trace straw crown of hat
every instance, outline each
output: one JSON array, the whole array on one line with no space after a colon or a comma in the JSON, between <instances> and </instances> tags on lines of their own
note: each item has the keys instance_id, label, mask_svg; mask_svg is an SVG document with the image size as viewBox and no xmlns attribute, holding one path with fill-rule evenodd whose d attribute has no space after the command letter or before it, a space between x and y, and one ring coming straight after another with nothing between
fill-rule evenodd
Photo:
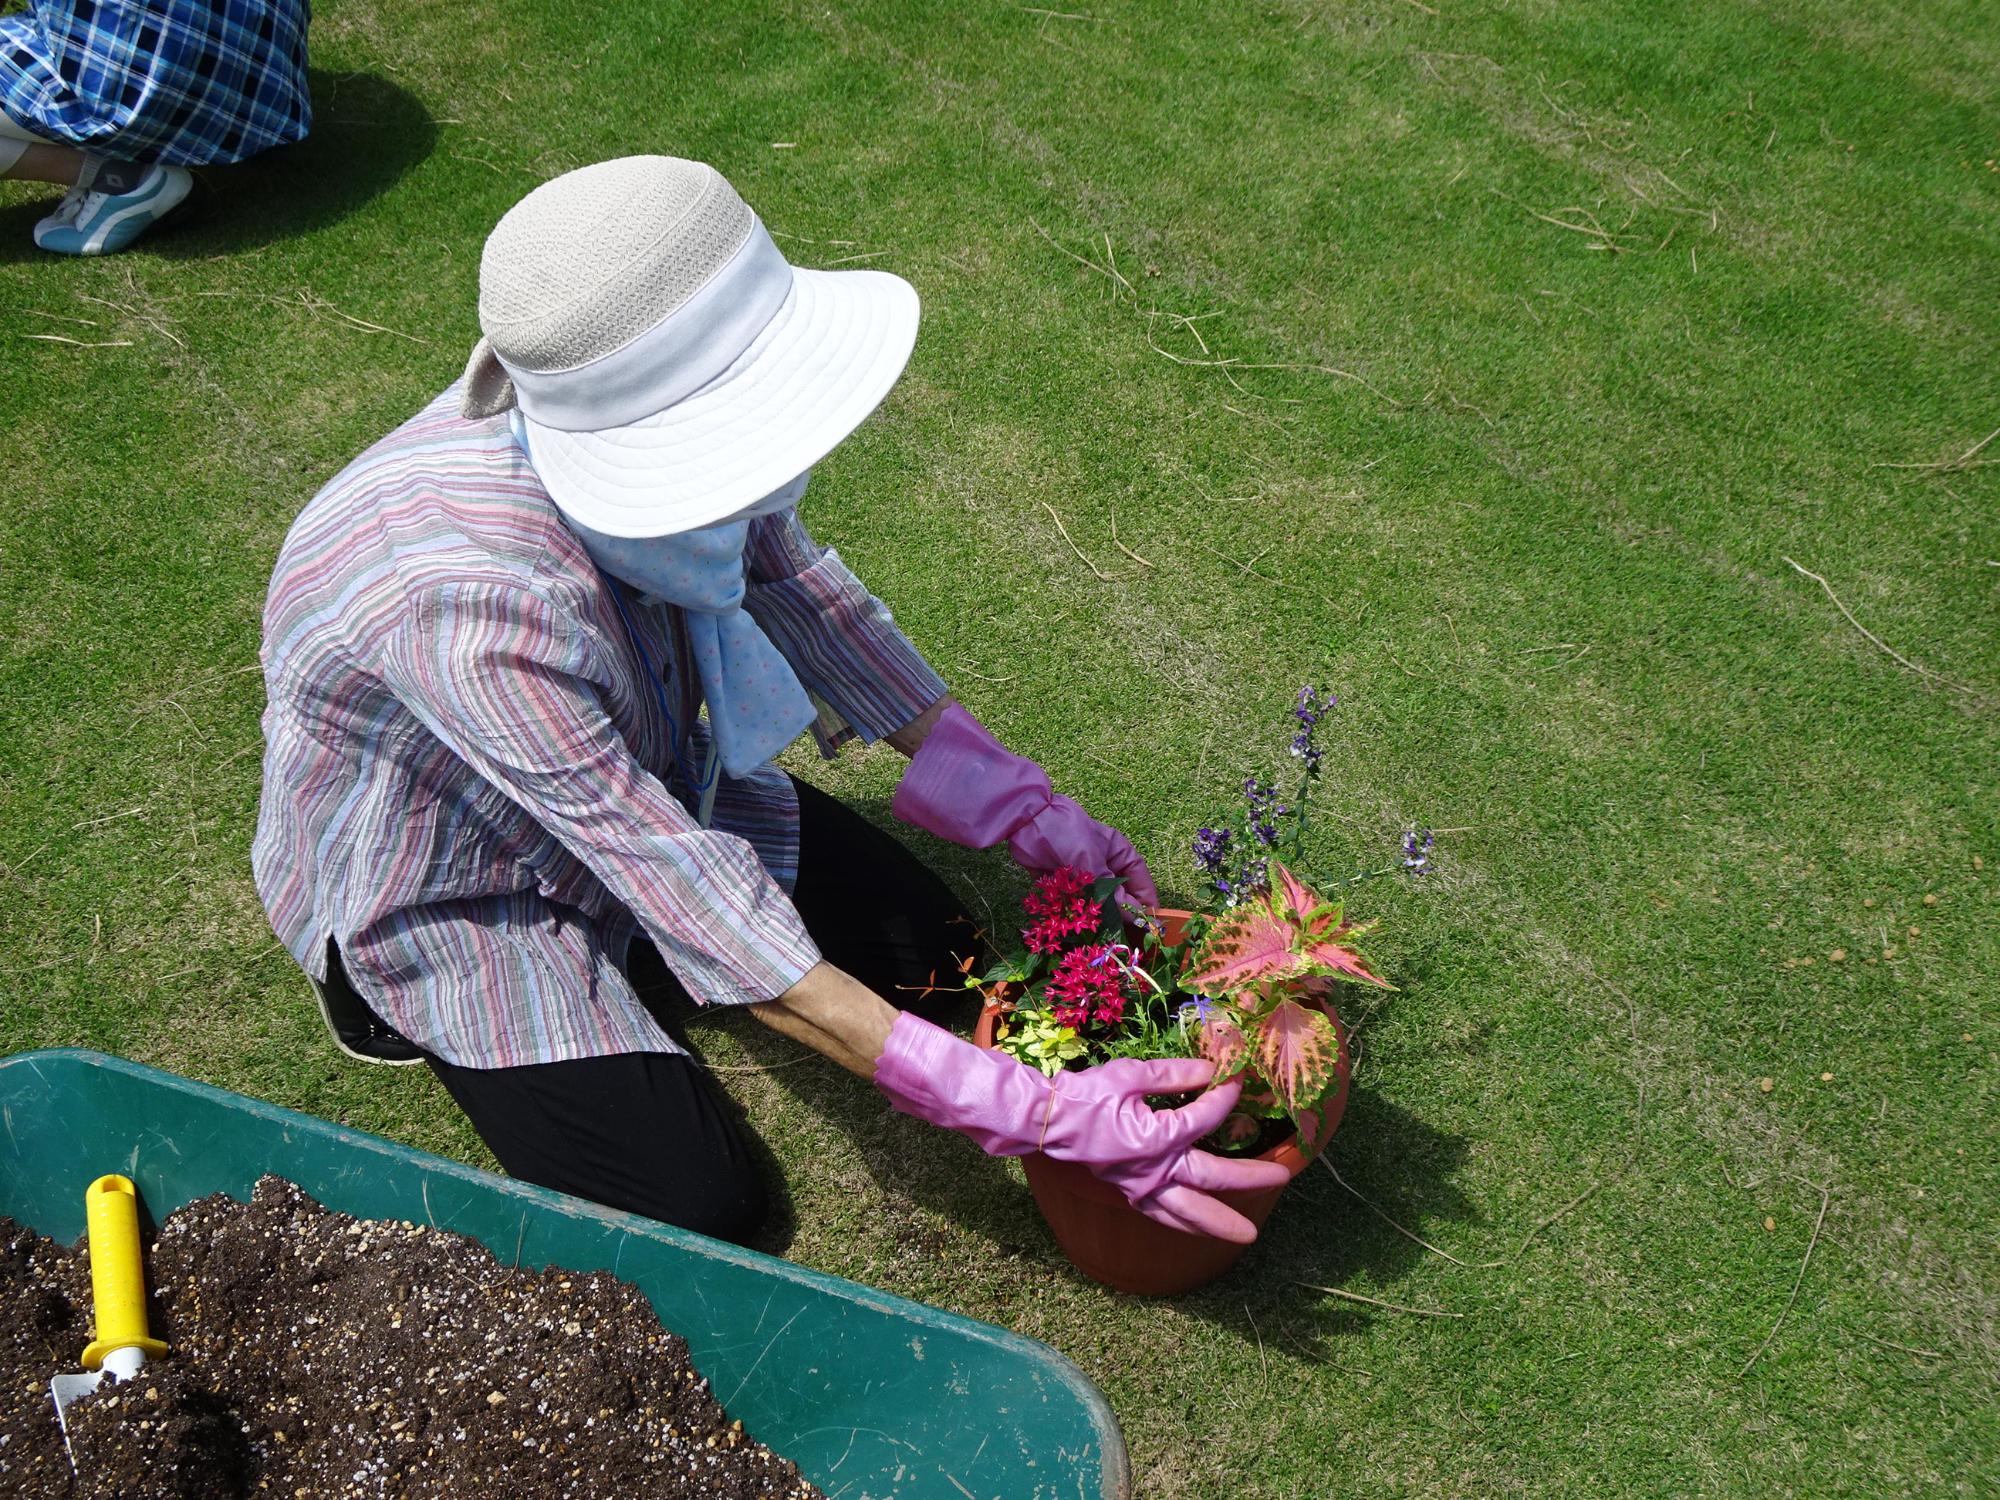
<instances>
[{"instance_id":1,"label":"straw crown of hat","mask_svg":"<svg viewBox=\"0 0 2000 1500\"><path fill-rule=\"evenodd\" d=\"M722 175L704 163L659 156L639 156L607 161L564 174L531 191L502 218L486 242L481 264L479 318L488 343L511 366L550 373L579 367L625 346L679 309L742 248L756 222L752 211Z\"/></svg>"}]
</instances>

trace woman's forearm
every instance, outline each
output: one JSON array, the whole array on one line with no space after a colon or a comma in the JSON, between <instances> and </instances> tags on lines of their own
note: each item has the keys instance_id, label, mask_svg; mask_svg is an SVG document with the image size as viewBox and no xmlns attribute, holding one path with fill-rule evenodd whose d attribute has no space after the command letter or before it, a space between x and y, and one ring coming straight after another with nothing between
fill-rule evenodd
<instances>
[{"instance_id":1,"label":"woman's forearm","mask_svg":"<svg viewBox=\"0 0 2000 1500\"><path fill-rule=\"evenodd\" d=\"M934 702L914 719L901 728L885 736L887 742L908 757L914 757L943 713L956 701L948 693Z\"/></svg>"},{"instance_id":2,"label":"woman's forearm","mask_svg":"<svg viewBox=\"0 0 2000 1500\"><path fill-rule=\"evenodd\" d=\"M823 1054L862 1078L872 1079L897 1012L875 992L831 964L821 960L782 996L750 1007L752 1014L772 1029Z\"/></svg>"}]
</instances>

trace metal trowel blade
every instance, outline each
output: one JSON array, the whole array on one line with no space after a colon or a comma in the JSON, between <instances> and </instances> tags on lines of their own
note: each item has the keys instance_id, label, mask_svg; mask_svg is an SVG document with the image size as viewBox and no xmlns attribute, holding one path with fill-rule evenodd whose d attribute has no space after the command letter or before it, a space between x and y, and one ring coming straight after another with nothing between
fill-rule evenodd
<instances>
[{"instance_id":1,"label":"metal trowel blade","mask_svg":"<svg viewBox=\"0 0 2000 1500\"><path fill-rule=\"evenodd\" d=\"M73 1470L76 1464L67 1423L67 1411L70 1404L94 1392L108 1375L102 1370L96 1372L64 1374L53 1377L49 1386Z\"/></svg>"},{"instance_id":2,"label":"metal trowel blade","mask_svg":"<svg viewBox=\"0 0 2000 1500\"><path fill-rule=\"evenodd\" d=\"M76 1464L67 1421L69 1405L94 1392L106 1378L121 1382L132 1380L146 1363L144 1351L136 1346L123 1346L104 1355L102 1368L95 1372L62 1374L51 1378L51 1391L65 1443L74 1471Z\"/></svg>"}]
</instances>

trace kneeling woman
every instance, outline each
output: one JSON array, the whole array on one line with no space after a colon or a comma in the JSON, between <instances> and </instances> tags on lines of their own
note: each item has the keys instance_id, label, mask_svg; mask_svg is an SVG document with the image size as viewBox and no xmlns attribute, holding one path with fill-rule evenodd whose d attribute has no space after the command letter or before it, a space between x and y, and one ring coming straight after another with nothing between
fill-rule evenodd
<instances>
[{"instance_id":1,"label":"kneeling woman","mask_svg":"<svg viewBox=\"0 0 2000 1500\"><path fill-rule=\"evenodd\" d=\"M808 729L829 754L847 738L886 739L912 758L890 808L900 819L970 848L1003 843L1029 869L1069 865L1116 876L1135 902L1156 896L1142 859L959 706L884 608L798 518L806 474L883 400L912 352L919 308L909 285L883 272L795 270L730 185L704 164L644 156L589 166L539 187L504 217L483 252L479 343L463 380L351 464L307 505L281 550L264 619L267 757L254 873L277 932L317 986L336 1039L354 1056L429 1065L512 1174L728 1239L748 1236L763 1212L762 1191L735 1124L630 979L650 944L677 990L698 1004L736 1004L877 1084L893 1107L966 1134L991 1154L1046 1153L1086 1164L1146 1212L1172 1225L1249 1240L1254 1229L1211 1193L1282 1181L1283 1167L1222 1160L1193 1148L1234 1102L1233 1085L1175 1111L1154 1111L1145 1095L1201 1088L1207 1062L1118 1063L1050 1079L893 1004L947 969L964 919L949 891L899 843L771 762Z\"/></svg>"}]
</instances>

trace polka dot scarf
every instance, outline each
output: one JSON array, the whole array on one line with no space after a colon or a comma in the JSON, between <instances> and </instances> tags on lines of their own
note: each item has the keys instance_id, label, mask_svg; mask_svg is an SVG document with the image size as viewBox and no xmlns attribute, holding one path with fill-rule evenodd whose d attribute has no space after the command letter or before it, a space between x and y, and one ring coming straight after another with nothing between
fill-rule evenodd
<instances>
[{"instance_id":1,"label":"polka dot scarf","mask_svg":"<svg viewBox=\"0 0 2000 1500\"><path fill-rule=\"evenodd\" d=\"M807 728L815 716L815 707L787 661L742 606L746 590L743 559L750 520L796 506L810 476L801 476L778 491L717 525L669 536L632 539L611 537L586 528L565 514L564 520L602 571L653 599L683 607L689 639L723 772L736 779L767 762Z\"/></svg>"}]
</instances>

